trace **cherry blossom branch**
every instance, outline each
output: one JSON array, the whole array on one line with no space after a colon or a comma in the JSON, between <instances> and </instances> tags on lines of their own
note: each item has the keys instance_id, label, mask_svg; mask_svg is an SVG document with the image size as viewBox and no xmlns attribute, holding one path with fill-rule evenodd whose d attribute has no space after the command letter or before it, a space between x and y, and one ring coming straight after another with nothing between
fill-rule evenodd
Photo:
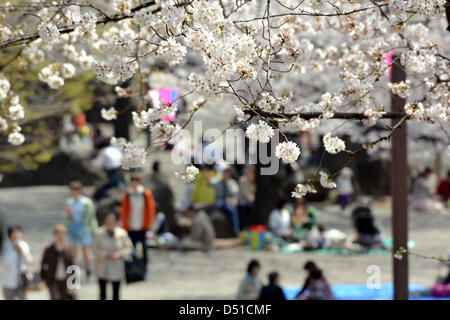
<instances>
[{"instance_id":1,"label":"cherry blossom branch","mask_svg":"<svg viewBox=\"0 0 450 320\"><path fill-rule=\"evenodd\" d=\"M450 259L447 258L447 259L435 256L428 256L421 254L415 253L411 251L404 248L405 247L401 247L395 252L394 256L395 258L400 260L402 259L404 254L408 254L408 255L424 259L429 260L433 260L438 261L442 263L450 263Z\"/></svg>"},{"instance_id":2,"label":"cherry blossom branch","mask_svg":"<svg viewBox=\"0 0 450 320\"><path fill-rule=\"evenodd\" d=\"M326 13L316 13L304 11L299 12L285 13L271 15L270 18L276 18L290 16L301 16L324 17L329 17L346 16L361 12L379 8L378 7L378 6L370 6L372 7L368 7L354 10L346 12ZM236 23L246 23L254 21L267 19L267 17L256 17L251 19L245 20L236 20L232 22ZM380 4L379 6L384 7L389 5L387 4Z\"/></svg>"},{"instance_id":3,"label":"cherry blossom branch","mask_svg":"<svg viewBox=\"0 0 450 320\"><path fill-rule=\"evenodd\" d=\"M310 112L288 113L271 113L259 110L257 113L254 110L250 109L243 111L247 114L254 116L260 116L268 118L287 119L298 117L306 120L315 119L319 119L323 117L323 112ZM334 119L357 120L366 120L370 118L362 113L352 112L335 112L333 116L326 119ZM382 119L400 119L406 116L406 113L400 112L387 112L379 116Z\"/></svg>"},{"instance_id":4,"label":"cherry blossom branch","mask_svg":"<svg viewBox=\"0 0 450 320\"><path fill-rule=\"evenodd\" d=\"M131 14L128 15L118 14L112 16L108 16L95 22L96 25L100 25L105 24L111 22L118 22L122 20L127 19L133 18L133 13L143 9L147 8L156 4L154 0L147 2L137 6L131 9ZM24 43L28 43L35 40L39 38L38 32L33 34L24 36L10 40L0 43L0 49L3 49L9 47L18 45ZM58 30L62 34L73 32L75 30L75 26L65 26ZM156 8L151 11L155 13L160 11L160 8Z\"/></svg>"},{"instance_id":5,"label":"cherry blossom branch","mask_svg":"<svg viewBox=\"0 0 450 320\"><path fill-rule=\"evenodd\" d=\"M341 168L332 174L329 175L329 179L333 179L339 175L343 169L353 162L356 156L363 151L373 147L379 143L383 141L388 141L392 136L397 129L408 119L408 115L404 114L402 118L392 127L389 133L385 136L380 137L376 140L372 142L367 144L363 144L359 149L353 151L349 150L344 150L344 152L350 155L350 158L345 162ZM314 185L319 183L318 179L316 178L319 174L320 170L322 169L323 161L326 151L324 150L321 157L320 161L319 166L313 178L307 179L307 184Z\"/></svg>"}]
</instances>

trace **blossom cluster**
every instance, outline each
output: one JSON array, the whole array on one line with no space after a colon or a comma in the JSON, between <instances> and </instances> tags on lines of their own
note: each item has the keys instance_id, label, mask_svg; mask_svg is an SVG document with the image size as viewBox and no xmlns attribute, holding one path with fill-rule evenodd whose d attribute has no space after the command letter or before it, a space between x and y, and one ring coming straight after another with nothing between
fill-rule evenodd
<instances>
[{"instance_id":1,"label":"blossom cluster","mask_svg":"<svg viewBox=\"0 0 450 320\"><path fill-rule=\"evenodd\" d=\"M249 139L252 139L258 141L262 143L268 143L273 135L274 135L274 131L272 127L264 121L260 120L258 124L253 123L248 126L246 130L246 134Z\"/></svg>"},{"instance_id":2,"label":"blossom cluster","mask_svg":"<svg viewBox=\"0 0 450 320\"><path fill-rule=\"evenodd\" d=\"M332 138L331 133L327 133L323 138L323 141L325 149L328 153L332 154L336 154L340 152L345 150L345 142L341 139L338 137L333 137Z\"/></svg>"},{"instance_id":3,"label":"blossom cluster","mask_svg":"<svg viewBox=\"0 0 450 320\"><path fill-rule=\"evenodd\" d=\"M102 118L108 121L114 120L117 119L117 111L114 107L110 107L109 109L102 108L101 110L101 114Z\"/></svg>"},{"instance_id":4,"label":"blossom cluster","mask_svg":"<svg viewBox=\"0 0 450 320\"><path fill-rule=\"evenodd\" d=\"M407 79L406 81L402 81L399 83L389 83L389 87L392 91L392 93L397 95L402 98L407 98L409 94L409 82Z\"/></svg>"},{"instance_id":5,"label":"blossom cluster","mask_svg":"<svg viewBox=\"0 0 450 320\"><path fill-rule=\"evenodd\" d=\"M41 70L38 75L40 81L44 82L52 89L58 89L64 85L64 79L70 78L74 76L76 72L75 68L71 63L67 63L59 64L61 63L57 63L46 66Z\"/></svg>"},{"instance_id":6,"label":"blossom cluster","mask_svg":"<svg viewBox=\"0 0 450 320\"><path fill-rule=\"evenodd\" d=\"M200 170L193 165L190 165L186 167L184 171L180 172L176 172L174 173L177 178L181 181L185 183L190 183L194 181Z\"/></svg>"},{"instance_id":7,"label":"blossom cluster","mask_svg":"<svg viewBox=\"0 0 450 320\"><path fill-rule=\"evenodd\" d=\"M293 198L303 198L308 193L317 193L317 191L312 184L297 184L293 192L291 193Z\"/></svg>"},{"instance_id":8,"label":"blossom cluster","mask_svg":"<svg viewBox=\"0 0 450 320\"><path fill-rule=\"evenodd\" d=\"M330 189L336 188L336 183L332 181L328 174L327 174L322 171L319 172L320 178L320 183L322 187L327 188L332 188Z\"/></svg>"},{"instance_id":9,"label":"blossom cluster","mask_svg":"<svg viewBox=\"0 0 450 320\"><path fill-rule=\"evenodd\" d=\"M291 163L297 160L301 152L299 146L298 148L297 144L291 141L287 141L289 142L284 142L280 143L276 146L275 153L276 157L280 159L281 159L287 163Z\"/></svg>"}]
</instances>

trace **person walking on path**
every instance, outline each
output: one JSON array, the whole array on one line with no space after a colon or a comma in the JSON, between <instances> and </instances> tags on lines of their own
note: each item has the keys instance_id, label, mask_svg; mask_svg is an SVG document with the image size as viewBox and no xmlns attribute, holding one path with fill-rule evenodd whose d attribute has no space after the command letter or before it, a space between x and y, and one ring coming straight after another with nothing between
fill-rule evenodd
<instances>
[{"instance_id":1,"label":"person walking on path","mask_svg":"<svg viewBox=\"0 0 450 320\"><path fill-rule=\"evenodd\" d=\"M147 266L148 261L146 237L146 234L155 219L155 201L152 193L150 189L146 188L142 185L142 179L140 173L132 173L130 180L130 184L128 190L123 196L121 203L120 216L120 220L123 228L127 231L135 250L138 244L142 245L144 265Z\"/></svg>"},{"instance_id":2,"label":"person walking on path","mask_svg":"<svg viewBox=\"0 0 450 320\"><path fill-rule=\"evenodd\" d=\"M23 239L23 232L21 226L13 226L8 228L7 233L8 238L3 247L2 252L2 262L3 268L0 279L5 300L12 300L17 299L22 300L26 299L24 287L22 281L22 275L30 266L33 260L30 251L29 245Z\"/></svg>"},{"instance_id":3,"label":"person walking on path","mask_svg":"<svg viewBox=\"0 0 450 320\"><path fill-rule=\"evenodd\" d=\"M93 201L87 196L83 195L81 182L75 181L70 183L69 187L71 196L67 201L67 217L68 239L68 243L72 245L73 255L73 262L77 265L77 248L81 246L87 276L89 277L91 272L91 260L90 262L91 249L94 234L98 226L97 220L95 214L95 209Z\"/></svg>"},{"instance_id":4,"label":"person walking on path","mask_svg":"<svg viewBox=\"0 0 450 320\"><path fill-rule=\"evenodd\" d=\"M100 293L100 300L106 300L107 295L106 292L107 284L111 281L113 289L113 300L120 300L120 284L125 274L125 261L130 259L132 252L133 245L126 231L117 225L117 218L115 214L111 212L106 215L104 226L100 227L95 236L93 250L95 258L94 263L94 273L98 278Z\"/></svg>"},{"instance_id":5,"label":"person walking on path","mask_svg":"<svg viewBox=\"0 0 450 320\"><path fill-rule=\"evenodd\" d=\"M338 195L338 201L342 209L344 211L351 202L352 202L352 198L354 191L352 180L353 173L352 169L348 168L349 167L344 167L339 175L336 180L337 189Z\"/></svg>"},{"instance_id":6,"label":"person walking on path","mask_svg":"<svg viewBox=\"0 0 450 320\"><path fill-rule=\"evenodd\" d=\"M68 292L67 278L68 280L67 268L73 264L72 252L66 242L67 230L66 226L59 224L53 228L54 241L44 251L41 263L41 273L40 271L41 280L47 285L50 295L51 300L72 300L73 296Z\"/></svg>"}]
</instances>

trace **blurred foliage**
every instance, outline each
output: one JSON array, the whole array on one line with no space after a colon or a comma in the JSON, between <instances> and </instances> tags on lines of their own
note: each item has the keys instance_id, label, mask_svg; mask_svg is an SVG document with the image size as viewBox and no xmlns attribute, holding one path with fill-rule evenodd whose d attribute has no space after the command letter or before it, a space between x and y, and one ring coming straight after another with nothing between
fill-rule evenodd
<instances>
[{"instance_id":1,"label":"blurred foliage","mask_svg":"<svg viewBox=\"0 0 450 320\"><path fill-rule=\"evenodd\" d=\"M20 48L16 48L0 52L0 68L2 65L0 76L6 75L11 84L11 88L20 98L20 102L26 109L26 118L19 123L26 138L25 143L19 147L10 145L7 141L8 132L4 132L0 137L0 172L5 173L21 170L36 170L40 164L50 161L57 147L61 131L63 114L69 112L73 117L92 108L94 100L94 88L99 83L95 81L95 74L83 72L69 79L65 79L65 85L56 91L52 89L38 79L38 71L51 62L45 62L31 67L23 57L14 58ZM0 115L8 115L9 101L6 99L0 102Z\"/></svg>"}]
</instances>

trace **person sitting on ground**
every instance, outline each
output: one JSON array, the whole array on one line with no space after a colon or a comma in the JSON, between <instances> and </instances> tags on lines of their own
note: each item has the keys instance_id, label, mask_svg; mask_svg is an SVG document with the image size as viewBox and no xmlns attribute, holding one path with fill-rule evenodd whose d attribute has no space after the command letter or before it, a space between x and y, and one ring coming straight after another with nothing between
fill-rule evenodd
<instances>
[{"instance_id":1,"label":"person sitting on ground","mask_svg":"<svg viewBox=\"0 0 450 320\"><path fill-rule=\"evenodd\" d=\"M369 203L362 203L353 210L352 214L352 218L354 226L355 234L355 239L353 242L362 246L368 249L377 248L383 248L382 241L379 229L376 225Z\"/></svg>"},{"instance_id":2,"label":"person sitting on ground","mask_svg":"<svg viewBox=\"0 0 450 320\"><path fill-rule=\"evenodd\" d=\"M305 199L298 199L295 204L295 206L292 218L292 222L293 234L300 239L304 240L308 240L311 232L317 224L317 210L313 207L309 206Z\"/></svg>"},{"instance_id":3,"label":"person sitting on ground","mask_svg":"<svg viewBox=\"0 0 450 320\"><path fill-rule=\"evenodd\" d=\"M286 200L283 199L278 201L276 208L270 213L269 218L269 230L275 237L282 238L286 240L290 239L291 235L292 235L291 230L291 219L290 214L288 208L288 204Z\"/></svg>"},{"instance_id":4,"label":"person sitting on ground","mask_svg":"<svg viewBox=\"0 0 450 320\"><path fill-rule=\"evenodd\" d=\"M328 283L322 274L321 270L317 268L310 271L310 280L308 288L309 292L306 297L307 300L334 300L334 296L330 287Z\"/></svg>"},{"instance_id":5,"label":"person sitting on ground","mask_svg":"<svg viewBox=\"0 0 450 320\"><path fill-rule=\"evenodd\" d=\"M308 288L310 283L310 276L309 276L311 271L318 268L316 264L313 261L309 260L304 264L303 270L307 271L308 275L305 280L303 285L301 289L296 296L295 299L299 299L305 292Z\"/></svg>"},{"instance_id":6,"label":"person sitting on ground","mask_svg":"<svg viewBox=\"0 0 450 320\"><path fill-rule=\"evenodd\" d=\"M317 225L317 227L313 229L308 238L309 239L303 240L301 241L302 247L305 250L312 250L323 249L325 245L326 241L325 228L321 225Z\"/></svg>"},{"instance_id":7,"label":"person sitting on ground","mask_svg":"<svg viewBox=\"0 0 450 320\"><path fill-rule=\"evenodd\" d=\"M430 168L426 168L416 180L413 186L411 206L413 209L424 212L438 212L443 211L444 207L442 203L434 198L435 189L436 183L435 176L433 172Z\"/></svg>"},{"instance_id":8,"label":"person sitting on ground","mask_svg":"<svg viewBox=\"0 0 450 320\"><path fill-rule=\"evenodd\" d=\"M249 166L244 169L244 174L239 179L239 196L238 207L239 216L240 230L244 230L247 226L248 215L249 216L255 200L256 191L255 174L255 166Z\"/></svg>"},{"instance_id":9,"label":"person sitting on ground","mask_svg":"<svg viewBox=\"0 0 450 320\"><path fill-rule=\"evenodd\" d=\"M215 231L211 221L206 213L202 210L198 211L197 209L192 206L190 206L187 211L188 216L192 221L192 223L189 235L182 239L180 246L182 250L201 250L208 251L212 248L215 238Z\"/></svg>"},{"instance_id":10,"label":"person sitting on ground","mask_svg":"<svg viewBox=\"0 0 450 320\"><path fill-rule=\"evenodd\" d=\"M216 171L213 164L209 165L205 165L205 167L201 168L193 183L192 198L192 202L194 205L208 207L206 206L212 207L214 206L215 198L215 194L216 190L214 186L209 183L209 179L220 179L221 175Z\"/></svg>"},{"instance_id":11,"label":"person sitting on ground","mask_svg":"<svg viewBox=\"0 0 450 320\"><path fill-rule=\"evenodd\" d=\"M437 195L448 205L446 206L450 208L450 169L447 173L447 177L440 182L437 189Z\"/></svg>"},{"instance_id":12,"label":"person sitting on ground","mask_svg":"<svg viewBox=\"0 0 450 320\"><path fill-rule=\"evenodd\" d=\"M166 215L162 212L158 203L155 204L155 209L156 215L154 220L151 226L149 231L153 234L159 236L169 231Z\"/></svg>"},{"instance_id":13,"label":"person sitting on ground","mask_svg":"<svg viewBox=\"0 0 450 320\"><path fill-rule=\"evenodd\" d=\"M312 300L330 300L334 299L334 296L326 278L324 277L322 271L318 267L313 261L307 261L304 266L304 270L308 271L308 275L305 280L301 290L298 293L295 298L305 300L305 299Z\"/></svg>"},{"instance_id":14,"label":"person sitting on ground","mask_svg":"<svg viewBox=\"0 0 450 320\"><path fill-rule=\"evenodd\" d=\"M51 300L71 300L74 298L68 291L67 283L68 275L66 271L69 266L74 265L71 248L67 245L66 241L67 229L65 225L59 224L53 228L54 241L44 251L41 263L41 269L40 273L41 279L47 286L49 291Z\"/></svg>"},{"instance_id":15,"label":"person sitting on ground","mask_svg":"<svg viewBox=\"0 0 450 320\"><path fill-rule=\"evenodd\" d=\"M279 273L277 272L271 272L268 276L269 281L268 285L262 288L259 298L259 301L281 301L286 300L285 294L284 293L282 289L279 285L280 279Z\"/></svg>"},{"instance_id":16,"label":"person sitting on ground","mask_svg":"<svg viewBox=\"0 0 450 320\"><path fill-rule=\"evenodd\" d=\"M146 235L149 248L150 247L158 247L159 245L159 239L164 235L169 232L169 230L166 215L160 210L159 205L157 202L155 205L155 210L156 214L155 219Z\"/></svg>"},{"instance_id":17,"label":"person sitting on ground","mask_svg":"<svg viewBox=\"0 0 450 320\"><path fill-rule=\"evenodd\" d=\"M260 270L260 263L256 260L251 260L247 268L247 274L241 282L238 289L237 298L239 300L256 300L259 298L259 294L262 287L262 285L258 277Z\"/></svg>"},{"instance_id":18,"label":"person sitting on ground","mask_svg":"<svg viewBox=\"0 0 450 320\"><path fill-rule=\"evenodd\" d=\"M224 170L221 178L211 178L209 174L206 175L208 182L215 187L215 208L225 214L229 221L234 236L237 236L240 230L239 225L239 214L237 208L238 197L239 187L237 182L232 178L232 174L231 169L228 168Z\"/></svg>"}]
</instances>

